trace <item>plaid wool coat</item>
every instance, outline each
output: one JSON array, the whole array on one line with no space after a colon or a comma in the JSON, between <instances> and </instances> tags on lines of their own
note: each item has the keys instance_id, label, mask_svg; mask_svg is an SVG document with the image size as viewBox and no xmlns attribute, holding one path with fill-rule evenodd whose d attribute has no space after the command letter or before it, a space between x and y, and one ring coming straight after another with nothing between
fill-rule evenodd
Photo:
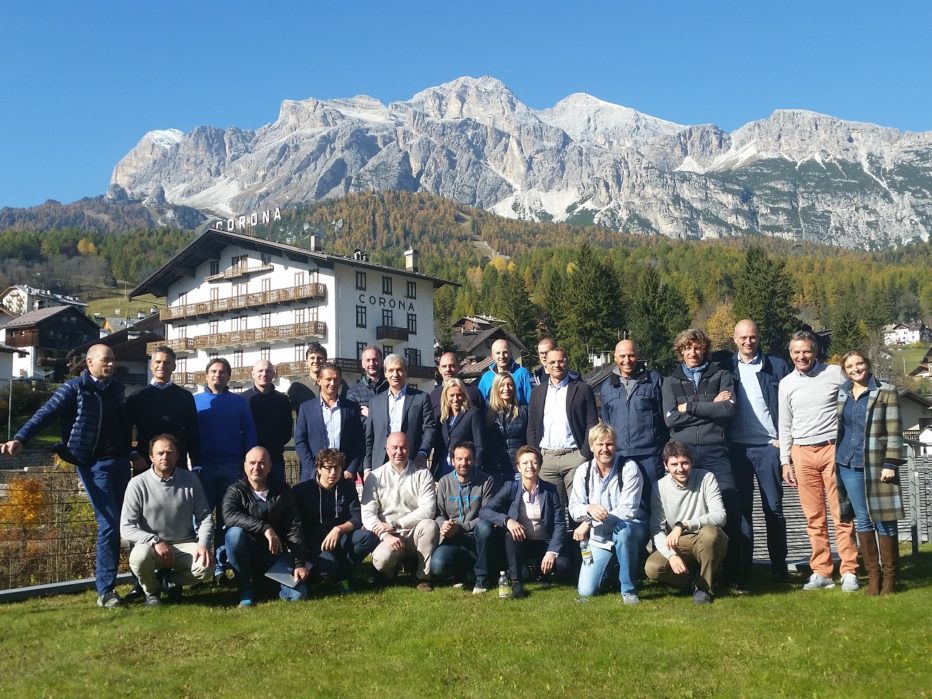
<instances>
[{"instance_id":1,"label":"plaid wool coat","mask_svg":"<svg viewBox=\"0 0 932 699\"><path fill-rule=\"evenodd\" d=\"M864 452L864 471L866 496L868 511L873 522L894 521L905 517L903 506L899 473L894 481L886 483L881 481L881 472L885 464L896 469L905 462L898 394L895 386L875 378L878 387L869 391L867 407ZM839 391L837 404L838 426L838 440L842 439L844 428L843 411L847 400L852 399L852 380L847 380ZM843 521L850 521L853 517L853 510L841 478L836 478L836 485Z\"/></svg>"}]
</instances>

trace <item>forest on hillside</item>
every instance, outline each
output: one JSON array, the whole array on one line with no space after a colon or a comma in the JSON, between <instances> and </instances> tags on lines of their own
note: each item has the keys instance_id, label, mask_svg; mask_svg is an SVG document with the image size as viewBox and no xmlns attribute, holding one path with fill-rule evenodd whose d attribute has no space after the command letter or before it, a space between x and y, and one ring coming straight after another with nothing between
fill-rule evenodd
<instances>
[{"instance_id":1,"label":"forest on hillside","mask_svg":"<svg viewBox=\"0 0 932 699\"><path fill-rule=\"evenodd\" d=\"M415 247L421 252L421 271L459 283L438 292L435 306L440 329L460 315L483 313L505 318L520 337L530 342L541 332L586 337L585 347L576 350L576 357L611 350L612 339L635 330L638 304L650 293L666 305L673 325L689 324L721 330L747 304L749 251L778 280L769 284L786 284L786 305L796 322L831 330L846 343L866 344L888 322L932 321L932 243L915 242L895 249L870 253L762 237L702 241L671 239L619 233L602 228L512 220L424 193L382 192L355 194L307 207L285 210L281 223L249 230L259 236L304 247L315 234L326 252L347 255L363 249L372 261L402 266L404 249ZM165 229L132 229L113 235L72 228L42 232L9 230L0 232L0 285L31 282L62 293L81 294L96 287L138 283L193 238L193 232ZM601 294L605 310L589 312L589 322L566 317L567 309L583 307ZM604 326L604 332L592 330L592 321ZM642 308L649 317L657 308Z\"/></svg>"}]
</instances>

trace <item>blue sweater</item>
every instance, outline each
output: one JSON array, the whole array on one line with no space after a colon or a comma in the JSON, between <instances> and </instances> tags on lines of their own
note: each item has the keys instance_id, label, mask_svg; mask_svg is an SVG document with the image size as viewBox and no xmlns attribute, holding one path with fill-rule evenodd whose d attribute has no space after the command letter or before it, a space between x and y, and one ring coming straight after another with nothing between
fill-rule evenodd
<instances>
[{"instance_id":1,"label":"blue sweater","mask_svg":"<svg viewBox=\"0 0 932 699\"><path fill-rule=\"evenodd\" d=\"M247 451L258 444L256 428L247 402L240 395L228 392L216 394L206 391L193 396L198 413L198 424L201 443L201 452L199 461L195 466L234 464L242 464Z\"/></svg>"}]
</instances>

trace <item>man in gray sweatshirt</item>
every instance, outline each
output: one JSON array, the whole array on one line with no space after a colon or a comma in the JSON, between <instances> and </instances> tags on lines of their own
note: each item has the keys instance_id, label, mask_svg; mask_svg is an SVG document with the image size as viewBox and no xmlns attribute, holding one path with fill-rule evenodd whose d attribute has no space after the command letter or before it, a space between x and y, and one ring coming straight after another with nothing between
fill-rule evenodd
<instances>
[{"instance_id":1,"label":"man in gray sweatshirt","mask_svg":"<svg viewBox=\"0 0 932 699\"><path fill-rule=\"evenodd\" d=\"M442 477L437 485L437 515L434 520L438 524L441 539L431 558L431 573L436 578L461 578L468 573L467 566L475 577L473 594L480 594L488 591L488 548L494 529L492 524L479 518L480 508L494 496L494 480L475 465L475 447L472 442L461 442L453 446L452 453L454 471Z\"/></svg>"},{"instance_id":2,"label":"man in gray sweatshirt","mask_svg":"<svg viewBox=\"0 0 932 699\"><path fill-rule=\"evenodd\" d=\"M151 468L131 479L125 493L120 522L120 536L134 545L131 551L129 563L145 594L145 606L161 605L161 591L180 591L180 586L211 580L213 560L211 550L214 522L200 481L195 474L185 469L176 469L180 449L173 435L163 434L153 438L150 445Z\"/></svg>"},{"instance_id":3,"label":"man in gray sweatshirt","mask_svg":"<svg viewBox=\"0 0 932 699\"><path fill-rule=\"evenodd\" d=\"M835 530L842 588L846 592L856 592L859 587L856 575L858 566L853 521L842 522L835 477L835 442L837 434L837 394L845 378L840 367L819 362L817 339L811 332L801 331L794 334L789 343L789 350L794 369L779 384L779 442L784 483L798 489L800 504L807 521L807 532L812 549L810 565L813 572L803 589L809 591L834 587L833 574L834 563L831 555L825 503L827 499Z\"/></svg>"},{"instance_id":4,"label":"man in gray sweatshirt","mask_svg":"<svg viewBox=\"0 0 932 699\"><path fill-rule=\"evenodd\" d=\"M692 469L693 460L688 447L680 442L670 442L664 448L662 456L667 475L659 480L652 494L651 529L655 549L646 562L645 573L652 580L683 588L693 582L693 601L697 604L712 603L713 578L726 553L727 537L722 529L726 520L726 513L716 478L711 472Z\"/></svg>"}]
</instances>

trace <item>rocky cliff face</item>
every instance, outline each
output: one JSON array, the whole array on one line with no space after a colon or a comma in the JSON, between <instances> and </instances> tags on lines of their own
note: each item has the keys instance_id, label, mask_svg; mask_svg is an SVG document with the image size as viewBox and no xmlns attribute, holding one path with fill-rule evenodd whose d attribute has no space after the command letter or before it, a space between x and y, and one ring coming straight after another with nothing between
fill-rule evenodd
<instances>
[{"instance_id":1,"label":"rocky cliff face","mask_svg":"<svg viewBox=\"0 0 932 699\"><path fill-rule=\"evenodd\" d=\"M406 101L385 105L366 95L336 100L284 101L276 121L255 131L200 127L189 133L169 130L148 133L116 166L111 180L135 199L155 198L223 215L316 201L354 191L394 189L429 192L512 217L594 223L621 230L679 237L712 238L754 233L869 248L915 237L927 238L932 225L932 132L910 133L803 111L781 111L728 133L713 125L679 125L583 94L573 94L546 110L531 110L495 78L463 78L422 91Z\"/></svg>"}]
</instances>

